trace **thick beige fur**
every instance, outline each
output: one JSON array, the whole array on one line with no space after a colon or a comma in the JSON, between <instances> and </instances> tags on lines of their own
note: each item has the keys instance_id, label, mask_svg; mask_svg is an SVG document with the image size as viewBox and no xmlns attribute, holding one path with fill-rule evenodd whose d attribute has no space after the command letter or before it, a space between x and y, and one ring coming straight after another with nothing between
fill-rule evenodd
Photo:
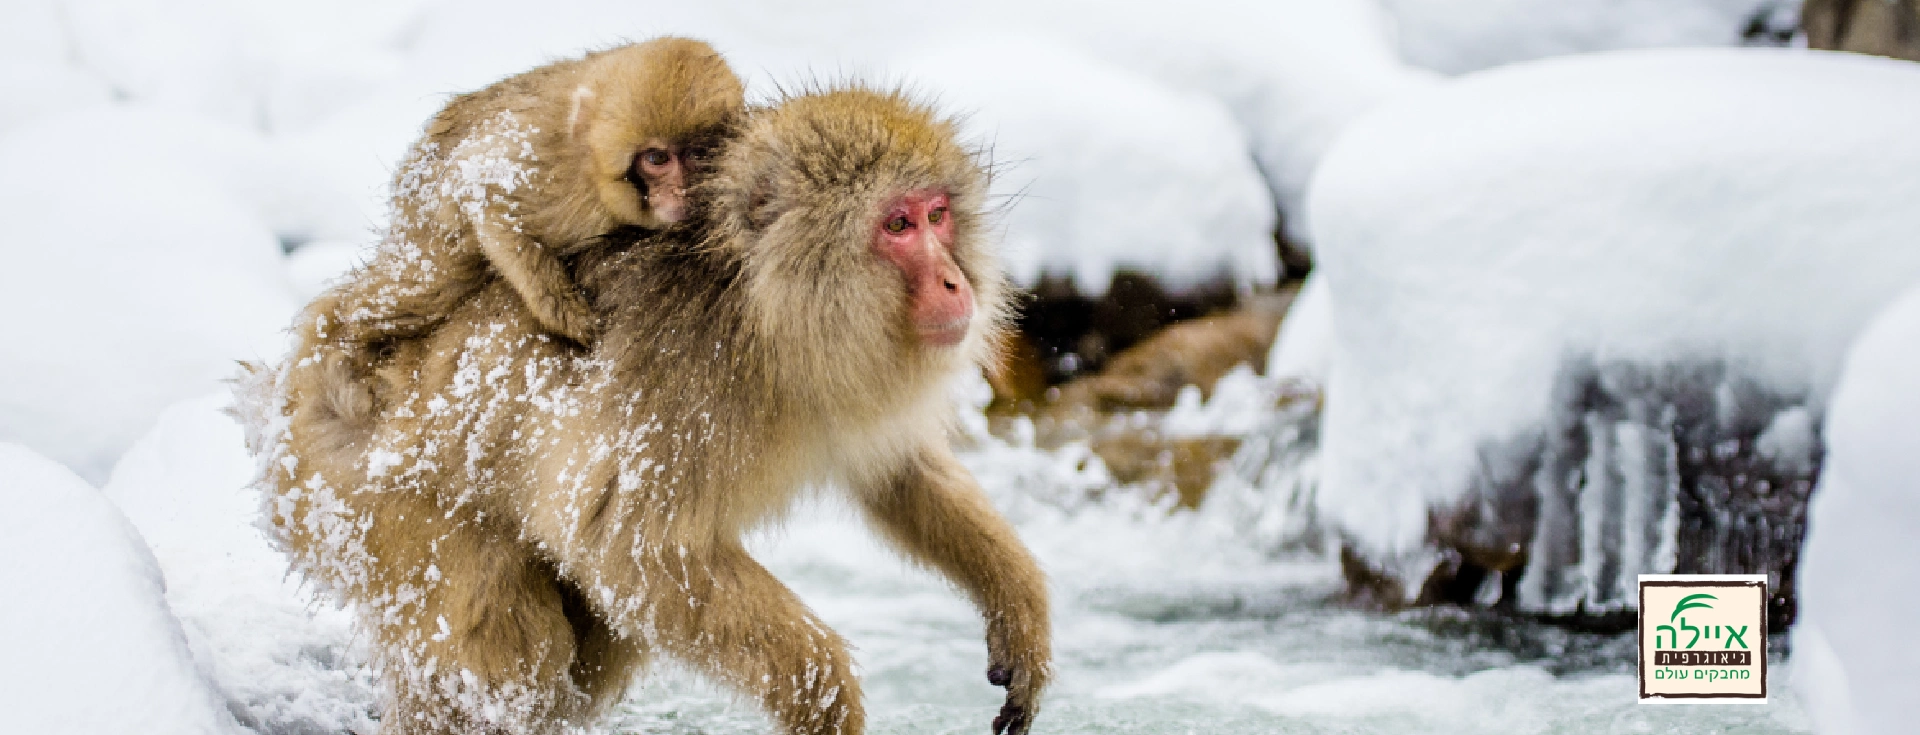
<instances>
[{"instance_id":1,"label":"thick beige fur","mask_svg":"<svg viewBox=\"0 0 1920 735\"><path fill-rule=\"evenodd\" d=\"M742 534L778 518L805 487L843 487L896 549L952 580L982 610L990 675L1009 689L994 728L1025 733L1050 673L1049 597L1038 565L949 450L950 380L985 363L1006 325L1008 286L983 237L984 172L975 154L959 145L951 122L901 94L855 86L800 94L749 115L704 188L704 224L659 233L620 229L577 257L572 271L606 330L588 347L553 338L517 291L499 281L486 283L428 336L399 343L377 368L381 399L364 418L338 406L361 378L327 360L318 328L298 331L303 342L279 372L272 422L285 422L262 463L270 516L299 570L353 605L375 649L386 692L381 719L384 733L548 732L592 723L652 656L671 656L760 703L783 733L862 733L866 716L847 644L742 548ZM883 207L903 192L931 188L950 193L955 236L950 255L973 287L977 308L968 336L956 347L931 348L916 341L905 276L871 249Z\"/></svg>"}]
</instances>

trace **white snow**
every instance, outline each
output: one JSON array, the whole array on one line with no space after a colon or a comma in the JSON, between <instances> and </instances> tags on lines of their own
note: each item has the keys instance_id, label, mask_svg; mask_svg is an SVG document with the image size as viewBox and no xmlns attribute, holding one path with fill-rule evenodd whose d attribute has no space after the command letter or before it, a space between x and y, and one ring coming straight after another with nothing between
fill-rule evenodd
<instances>
[{"instance_id":1,"label":"white snow","mask_svg":"<svg viewBox=\"0 0 1920 735\"><path fill-rule=\"evenodd\" d=\"M361 244L352 242L332 241L306 243L287 257L288 276L296 296L302 300L310 300L362 262L371 253Z\"/></svg>"},{"instance_id":2,"label":"white snow","mask_svg":"<svg viewBox=\"0 0 1920 735\"><path fill-rule=\"evenodd\" d=\"M166 584L152 554L132 525L101 493L60 465L17 444L0 445L0 559L0 585L9 591L0 618L0 730L41 735L217 734L239 731L199 668L164 595Z\"/></svg>"},{"instance_id":3,"label":"white snow","mask_svg":"<svg viewBox=\"0 0 1920 735\"><path fill-rule=\"evenodd\" d=\"M0 256L0 311L14 316L0 323L0 342L14 346L0 353L0 440L24 443L94 479L102 478L122 451L169 402L214 389L232 370L233 361L283 353L283 331L296 308L285 281L278 243L257 212L248 210L220 180L220 168L99 144L96 135L123 135L137 142L147 118L103 113L96 121L44 117L0 138L0 216L10 224Z\"/></svg>"},{"instance_id":4,"label":"white snow","mask_svg":"<svg viewBox=\"0 0 1920 735\"><path fill-rule=\"evenodd\" d=\"M1389 107L1355 125L1324 163L1310 199L1321 270L1332 299L1334 340L1324 428L1325 465L1318 510L1381 565L1420 577L1428 510L1461 497L1485 447L1521 437L1547 420L1553 380L1567 360L1625 361L1658 367L1680 361L1723 361L1732 372L1790 395L1825 396L1846 345L1865 320L1920 274L1920 249L1906 246L1920 228L1920 149L1912 133L1920 123L1920 67L1877 59L1800 51L1749 49L1621 52L1530 63L1479 74Z\"/></svg>"},{"instance_id":5,"label":"white snow","mask_svg":"<svg viewBox=\"0 0 1920 735\"><path fill-rule=\"evenodd\" d=\"M1288 310L1267 359L1266 375L1271 378L1295 378L1305 380L1317 386L1323 386L1330 368L1333 339L1332 299L1325 277L1310 275Z\"/></svg>"},{"instance_id":6,"label":"white snow","mask_svg":"<svg viewBox=\"0 0 1920 735\"><path fill-rule=\"evenodd\" d=\"M1779 15L1775 26L1791 28L1801 0L1380 0L1396 20L1398 45L1408 62L1448 73L1460 73L1544 57L1632 48L1735 45L1741 42L1743 30L1757 17Z\"/></svg>"},{"instance_id":7,"label":"white snow","mask_svg":"<svg viewBox=\"0 0 1920 735\"><path fill-rule=\"evenodd\" d=\"M172 405L116 465L103 493L118 505L147 540L168 580L166 599L181 622L194 649L244 725L266 732L333 732L370 729L371 677L360 664L365 655L354 647L345 611L313 604L313 597L288 575L286 558L270 544L262 530L261 497L247 485L255 472L255 461L245 448L240 424L222 412L232 398L222 391Z\"/></svg>"},{"instance_id":8,"label":"white snow","mask_svg":"<svg viewBox=\"0 0 1920 735\"><path fill-rule=\"evenodd\" d=\"M1037 37L1001 34L960 40L902 62L903 76L917 88L933 91L949 109L977 111L965 120L969 135L991 142L994 158L1008 162L994 175L993 193L1009 205L1003 249L1016 281L1033 284L1043 272L1070 276L1082 293L1103 294L1117 268L1157 274L1170 289L1191 288L1218 276L1246 285L1275 282L1279 274L1273 238L1274 208L1241 132L1220 102L1192 91L1181 91Z\"/></svg>"},{"instance_id":9,"label":"white snow","mask_svg":"<svg viewBox=\"0 0 1920 735\"><path fill-rule=\"evenodd\" d=\"M1920 549L1913 529L1920 526L1920 411L1920 287L1909 291L1867 327L1849 352L1825 422L1828 453L1809 513L1809 534L1800 565L1800 618L1794 631L1795 685L1806 693L1810 711L1824 733L1852 735L1891 735L1910 731L1920 716L1920 675L1912 663L1920 657L1920 642L1907 632L1920 597Z\"/></svg>"},{"instance_id":10,"label":"white snow","mask_svg":"<svg viewBox=\"0 0 1920 735\"><path fill-rule=\"evenodd\" d=\"M1434 84L1435 76L1402 63L1392 47L1392 21L1374 0L1275 0L1253 3L1230 0L1190 0L1171 10L1164 3L1062 0L1042 3L1009 2L1008 17L1033 19L1039 26L1083 44L1111 63L1133 68L1183 90L1199 91L1222 101L1243 128L1279 209L1286 214L1286 234L1305 245L1311 238L1305 201L1308 183L1323 155L1350 123L1376 105Z\"/></svg>"}]
</instances>

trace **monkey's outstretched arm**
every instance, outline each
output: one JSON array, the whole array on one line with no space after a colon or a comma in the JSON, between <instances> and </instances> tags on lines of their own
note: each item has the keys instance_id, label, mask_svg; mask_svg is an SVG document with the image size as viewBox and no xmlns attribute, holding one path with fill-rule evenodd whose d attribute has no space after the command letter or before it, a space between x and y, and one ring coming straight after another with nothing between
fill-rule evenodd
<instances>
[{"instance_id":1,"label":"monkey's outstretched arm","mask_svg":"<svg viewBox=\"0 0 1920 735\"><path fill-rule=\"evenodd\" d=\"M1010 526L994 510L968 472L945 447L928 448L889 483L859 493L860 500L878 528L904 553L944 574L968 593L985 617L989 658L988 681L1008 689L1006 702L993 724L994 733L1026 733L1038 711L1039 696L1051 675L1049 602L1043 573Z\"/></svg>"},{"instance_id":2,"label":"monkey's outstretched arm","mask_svg":"<svg viewBox=\"0 0 1920 735\"><path fill-rule=\"evenodd\" d=\"M543 328L584 345L591 344L598 331L597 320L562 263L554 252L535 240L511 229L496 217L477 217L474 225L481 247L488 260L519 295Z\"/></svg>"},{"instance_id":3,"label":"monkey's outstretched arm","mask_svg":"<svg viewBox=\"0 0 1920 735\"><path fill-rule=\"evenodd\" d=\"M613 616L628 635L635 635L715 679L758 699L787 735L860 735L865 729L859 684L844 640L815 615L793 593L735 543L723 542L685 556L640 554L653 569L638 570L654 581L649 590L627 594L617 590L614 600L645 596L646 605Z\"/></svg>"}]
</instances>

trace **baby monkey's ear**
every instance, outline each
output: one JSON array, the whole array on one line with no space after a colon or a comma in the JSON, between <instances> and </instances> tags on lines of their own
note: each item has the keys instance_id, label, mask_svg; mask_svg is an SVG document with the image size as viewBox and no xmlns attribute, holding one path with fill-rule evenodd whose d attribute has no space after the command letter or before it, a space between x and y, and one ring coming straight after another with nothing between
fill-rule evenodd
<instances>
[{"instance_id":1,"label":"baby monkey's ear","mask_svg":"<svg viewBox=\"0 0 1920 735\"><path fill-rule=\"evenodd\" d=\"M572 94L568 122L570 138L573 142L583 144L591 121L597 110L598 101L596 93L590 86L584 84L577 87Z\"/></svg>"}]
</instances>

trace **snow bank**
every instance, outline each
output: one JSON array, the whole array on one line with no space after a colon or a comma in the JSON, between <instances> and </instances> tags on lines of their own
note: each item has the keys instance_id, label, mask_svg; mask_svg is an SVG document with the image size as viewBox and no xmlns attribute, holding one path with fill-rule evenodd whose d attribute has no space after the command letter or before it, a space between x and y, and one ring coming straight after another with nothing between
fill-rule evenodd
<instances>
[{"instance_id":1,"label":"snow bank","mask_svg":"<svg viewBox=\"0 0 1920 735\"><path fill-rule=\"evenodd\" d=\"M0 324L0 341L17 347L0 352L0 440L22 442L94 479L102 478L120 453L170 401L212 389L232 371L232 360L283 353L282 333L293 312L278 242L259 215L232 196L217 166L185 164L160 152L143 152L141 126L151 119L104 113L96 117L43 118L0 139L0 214L11 226L0 246L0 310L16 316ZM128 145L101 146L99 136L135 141Z\"/></svg>"},{"instance_id":2,"label":"snow bank","mask_svg":"<svg viewBox=\"0 0 1920 735\"><path fill-rule=\"evenodd\" d=\"M68 470L22 446L0 443L0 529L0 586L11 591L0 611L0 648L6 652L0 671L0 709L7 731L45 735L110 735L142 733L235 733L239 730L195 664L180 625L168 608L162 575L144 541L110 501Z\"/></svg>"},{"instance_id":3,"label":"snow bank","mask_svg":"<svg viewBox=\"0 0 1920 735\"><path fill-rule=\"evenodd\" d=\"M1193 92L1180 91L1040 38L1000 35L962 40L901 62L902 75L914 88L931 91L946 109L972 111L964 123L970 137L989 142L994 158L1004 163L992 181L995 197L1009 204L1004 251L1016 281L1030 285L1043 273L1071 276L1081 293L1104 294L1117 268L1157 274L1166 288L1179 292L1223 276L1244 286L1275 281L1280 274L1273 240L1274 208L1239 129L1219 102Z\"/></svg>"},{"instance_id":4,"label":"snow bank","mask_svg":"<svg viewBox=\"0 0 1920 735\"><path fill-rule=\"evenodd\" d=\"M219 193L244 207L282 241L301 242L313 239L355 239L367 235L366 221L355 213L355 200L323 178L303 158L254 131L193 115L146 105L133 104L90 107L39 119L14 131L11 137L18 145L38 148L46 165L65 159L72 165L92 165L94 156L111 161L115 171L131 168L140 173L166 171L166 178L137 182L149 186L183 174L203 177L218 188Z\"/></svg>"},{"instance_id":5,"label":"snow bank","mask_svg":"<svg viewBox=\"0 0 1920 735\"><path fill-rule=\"evenodd\" d=\"M1920 522L1920 403L1920 289L1911 290L1864 331L1849 353L1824 426L1829 452L1810 512L1810 530L1802 563L1802 617L1794 633L1794 678L1824 732L1876 735L1908 732L1920 716L1920 703L1911 695L1920 689L1920 675L1912 664L1920 655L1920 643L1904 633L1920 600L1920 549L1913 532Z\"/></svg>"},{"instance_id":6,"label":"snow bank","mask_svg":"<svg viewBox=\"0 0 1920 735\"><path fill-rule=\"evenodd\" d=\"M1042 3L1012 2L1004 4L1000 17L1023 20L1089 48L1106 61L1144 73L1177 88L1205 94L1224 104L1244 131L1292 238L1305 244L1311 236L1304 203L1309 180L1327 150L1348 125L1376 105L1435 83L1432 74L1405 66L1391 46L1391 23L1374 0L1277 0L1255 4L1230 0L1201 0L1183 3L1172 13L1164 3L1056 0Z\"/></svg>"},{"instance_id":7,"label":"snow bank","mask_svg":"<svg viewBox=\"0 0 1920 735\"><path fill-rule=\"evenodd\" d=\"M236 0L66 0L60 4L64 35L72 39L74 61L108 79L127 98L261 129L294 128L356 98L398 67L397 47L423 4L417 1L345 0L338 2L249 3Z\"/></svg>"},{"instance_id":8,"label":"snow bank","mask_svg":"<svg viewBox=\"0 0 1920 735\"><path fill-rule=\"evenodd\" d=\"M1920 228L1920 144L1920 66L1838 54L1751 49L1629 52L1537 62L1485 73L1390 107L1358 124L1327 157L1312 194L1315 236L1333 304L1334 340L1324 427L1325 471L1317 508L1364 555L1412 586L1437 562L1428 514L1482 499L1513 501L1522 535L1499 543L1535 543L1521 605L1558 612L1632 604L1620 594L1636 573L1670 571L1676 550L1686 571L1689 539L1672 535L1674 493L1712 490L1698 476L1683 487L1672 468L1735 460L1800 478L1784 489L1802 494L1818 452L1817 440L1785 441L1817 415L1851 335L1904 286L1920 277L1920 249L1904 246ZM1792 542L1769 562L1791 569ZM1726 546L1706 529L1701 554ZM1785 539L1794 528L1746 530ZM1793 524L1791 506L1766 521ZM1538 499L1537 518L1526 518L1523 505ZM1764 481L1740 492L1770 493ZM1752 473L1719 478L1738 485ZM1793 456L1764 456L1785 445Z\"/></svg>"},{"instance_id":9,"label":"snow bank","mask_svg":"<svg viewBox=\"0 0 1920 735\"><path fill-rule=\"evenodd\" d=\"M363 652L353 646L346 612L313 604L312 597L288 576L286 558L271 546L259 526L262 521L259 494L248 487L256 466L244 447L241 427L221 411L231 398L223 392L177 403L163 412L153 429L133 445L115 467L103 493L119 505L149 543L168 581L166 597L193 647L228 700L227 707L247 726L265 733L371 731L372 683Z\"/></svg>"},{"instance_id":10,"label":"snow bank","mask_svg":"<svg viewBox=\"0 0 1920 735\"><path fill-rule=\"evenodd\" d=\"M1460 73L1544 57L1621 49L1686 46L1729 46L1739 44L1748 28L1757 22L1767 29L1793 29L1801 0L1380 0L1397 22L1399 48L1408 62L1447 73Z\"/></svg>"}]
</instances>

